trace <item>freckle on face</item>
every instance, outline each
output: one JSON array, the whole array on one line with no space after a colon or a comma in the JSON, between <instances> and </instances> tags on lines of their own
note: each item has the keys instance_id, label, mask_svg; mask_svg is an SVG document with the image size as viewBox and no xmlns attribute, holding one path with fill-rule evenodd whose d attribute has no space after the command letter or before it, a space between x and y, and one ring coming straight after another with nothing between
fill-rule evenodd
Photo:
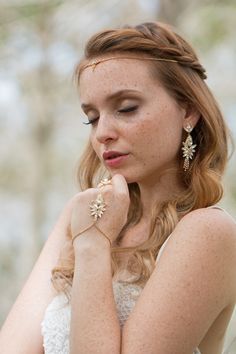
<instances>
[{"instance_id":1,"label":"freckle on face","mask_svg":"<svg viewBox=\"0 0 236 354\"><path fill-rule=\"evenodd\" d=\"M157 80L152 78L147 63L137 60L111 60L98 65L94 72L86 69L82 74L80 84L81 100L91 102L96 106L100 114L107 114L107 105L105 102L105 97L118 90L129 89L140 91L145 103L140 106L136 115L133 115L131 120L120 118L114 121L115 127L120 131L116 140L110 139L107 146L103 145L94 138L92 145L100 158L105 148L121 151L130 151L129 163L116 172L122 172L131 178L140 178L144 173L147 175L155 170L161 169L162 165L166 166L166 162L170 163L174 159L181 144L182 119L177 108L177 104L168 94Z\"/></svg>"}]
</instances>

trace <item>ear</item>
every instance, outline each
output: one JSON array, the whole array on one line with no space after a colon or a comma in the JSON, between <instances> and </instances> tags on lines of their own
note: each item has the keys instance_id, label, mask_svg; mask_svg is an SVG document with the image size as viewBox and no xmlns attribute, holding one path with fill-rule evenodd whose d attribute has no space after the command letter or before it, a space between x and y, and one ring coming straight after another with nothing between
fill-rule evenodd
<instances>
[{"instance_id":1,"label":"ear","mask_svg":"<svg viewBox=\"0 0 236 354\"><path fill-rule=\"evenodd\" d=\"M201 116L201 115L196 108L188 104L186 104L185 109L185 114L183 118L183 124L184 128L187 124L189 124L194 128L199 120Z\"/></svg>"}]
</instances>

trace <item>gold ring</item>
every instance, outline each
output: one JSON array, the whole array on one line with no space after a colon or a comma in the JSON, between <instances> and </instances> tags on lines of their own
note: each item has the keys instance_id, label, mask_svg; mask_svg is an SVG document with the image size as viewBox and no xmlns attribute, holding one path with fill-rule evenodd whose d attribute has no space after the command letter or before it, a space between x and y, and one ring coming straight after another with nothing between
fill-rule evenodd
<instances>
[{"instance_id":1,"label":"gold ring","mask_svg":"<svg viewBox=\"0 0 236 354\"><path fill-rule=\"evenodd\" d=\"M105 178L101 180L97 187L100 188L101 188L107 185L111 185L112 183L111 184L111 179Z\"/></svg>"},{"instance_id":2,"label":"gold ring","mask_svg":"<svg viewBox=\"0 0 236 354\"><path fill-rule=\"evenodd\" d=\"M106 205L104 201L103 197L101 193L99 193L95 201L92 201L89 206L90 208L90 214L93 218L94 216L95 221L99 218L101 218L106 209Z\"/></svg>"}]
</instances>

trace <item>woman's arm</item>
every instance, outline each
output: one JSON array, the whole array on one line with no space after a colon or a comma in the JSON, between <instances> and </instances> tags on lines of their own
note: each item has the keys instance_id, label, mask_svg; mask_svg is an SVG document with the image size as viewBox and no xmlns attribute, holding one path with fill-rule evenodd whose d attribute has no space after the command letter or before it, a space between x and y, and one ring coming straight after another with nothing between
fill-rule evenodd
<instances>
[{"instance_id":1,"label":"woman's arm","mask_svg":"<svg viewBox=\"0 0 236 354\"><path fill-rule=\"evenodd\" d=\"M37 261L31 273L22 290L16 300L0 332L0 348L1 354L40 354L44 353L41 332L41 325L46 307L56 294L51 282L51 270L57 263L60 251L66 240L66 231L70 222L72 209L76 200L76 195L67 204L60 216L53 230L45 244Z\"/></svg>"},{"instance_id":2,"label":"woman's arm","mask_svg":"<svg viewBox=\"0 0 236 354\"><path fill-rule=\"evenodd\" d=\"M234 301L236 294L235 278L236 248L235 225L229 217L218 210L210 209L202 209L193 212L184 217L178 224L169 241L156 268L147 283L134 309L126 323L121 334L113 295L109 243L93 226L74 240L75 258L75 269L72 292L72 309L70 343L70 354L78 353L78 347L81 354L93 353L134 354L175 353L190 354L198 345L217 316L230 304ZM116 232L123 223L128 206L127 192L121 178L116 174L112 180L112 186L107 186L101 191L107 205L107 209L97 225L114 241ZM89 214L89 203L96 198L99 191L94 188L81 193L77 204L73 211L71 227L73 237L92 223Z\"/></svg>"},{"instance_id":3,"label":"woman's arm","mask_svg":"<svg viewBox=\"0 0 236 354\"><path fill-rule=\"evenodd\" d=\"M75 268L72 292L72 312L71 321L70 354L86 354L90 353L97 354L120 354L120 327L117 315L113 292L112 281L110 246L109 241L95 229L91 229L83 234L87 241L91 240L91 243L86 245L77 245L82 240L77 238L74 242L75 254Z\"/></svg>"},{"instance_id":4,"label":"woman's arm","mask_svg":"<svg viewBox=\"0 0 236 354\"><path fill-rule=\"evenodd\" d=\"M77 205L74 209L72 214L71 229L73 236L80 234L80 236L75 238L73 243L75 252L75 268L72 291L72 297L70 345L70 354L87 354L91 353L96 354L120 354L121 340L121 334L114 297L112 283L111 256L110 243L94 226L81 234L81 231L85 229L94 222L90 214L90 203L95 200L101 192L107 208L100 219L96 221L96 226L105 233L112 243L116 238L126 221L129 207L129 193L127 184L123 176L119 175L115 175L112 179L112 185L105 186L102 190L98 189L90 189L80 194Z\"/></svg>"},{"instance_id":5,"label":"woman's arm","mask_svg":"<svg viewBox=\"0 0 236 354\"><path fill-rule=\"evenodd\" d=\"M124 326L122 336L122 354L137 354L146 353L151 354L160 353L171 354L176 353L189 354L199 345L209 328L220 313L227 307L235 302L236 294L236 225L227 214L216 209L199 209L188 214L179 222L164 250L156 267L141 294L133 311Z\"/></svg>"}]
</instances>

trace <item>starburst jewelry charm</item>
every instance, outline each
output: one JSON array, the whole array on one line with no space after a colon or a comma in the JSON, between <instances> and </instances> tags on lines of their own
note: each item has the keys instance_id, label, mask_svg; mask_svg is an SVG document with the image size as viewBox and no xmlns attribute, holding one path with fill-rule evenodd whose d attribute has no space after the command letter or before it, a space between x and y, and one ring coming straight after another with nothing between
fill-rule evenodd
<instances>
[{"instance_id":1,"label":"starburst jewelry charm","mask_svg":"<svg viewBox=\"0 0 236 354\"><path fill-rule=\"evenodd\" d=\"M107 185L111 185L112 183L111 184L111 179L105 178L101 180L97 187L100 188L101 188Z\"/></svg>"},{"instance_id":2,"label":"starburst jewelry charm","mask_svg":"<svg viewBox=\"0 0 236 354\"><path fill-rule=\"evenodd\" d=\"M99 218L101 218L103 214L106 209L106 205L103 198L101 193L99 193L95 201L92 201L90 205L90 214L93 218L94 216L95 221Z\"/></svg>"},{"instance_id":3,"label":"starburst jewelry charm","mask_svg":"<svg viewBox=\"0 0 236 354\"><path fill-rule=\"evenodd\" d=\"M193 144L193 142L192 137L190 133L192 130L193 129L191 125L189 124L184 128L188 133L188 135L186 139L182 144L183 144L182 150L183 150L184 163L183 167L185 172L186 171L189 169L189 160L192 159L195 151L196 144Z\"/></svg>"}]
</instances>

